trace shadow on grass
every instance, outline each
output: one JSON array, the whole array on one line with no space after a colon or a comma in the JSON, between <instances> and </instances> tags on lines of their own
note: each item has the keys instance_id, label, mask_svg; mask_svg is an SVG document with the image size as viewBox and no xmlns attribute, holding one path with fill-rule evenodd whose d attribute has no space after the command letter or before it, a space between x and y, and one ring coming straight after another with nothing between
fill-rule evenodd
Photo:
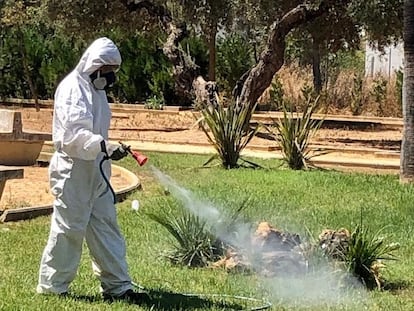
<instances>
[{"instance_id":1,"label":"shadow on grass","mask_svg":"<svg viewBox=\"0 0 414 311\"><path fill-rule=\"evenodd\" d=\"M408 281L398 281L394 282L385 282L385 284L383 286L383 290L393 292L397 292L408 289L408 288L412 286L412 282Z\"/></svg>"},{"instance_id":2,"label":"shadow on grass","mask_svg":"<svg viewBox=\"0 0 414 311\"><path fill-rule=\"evenodd\" d=\"M239 304L220 301L215 301L207 297L202 297L194 295L189 295L167 291L151 289L147 291L149 299L141 304L150 307L154 307L158 310L176 310L178 309L189 310L201 308L220 308L224 310L244 310L243 306L239 305Z\"/></svg>"},{"instance_id":3,"label":"shadow on grass","mask_svg":"<svg viewBox=\"0 0 414 311\"><path fill-rule=\"evenodd\" d=\"M67 299L67 298L75 300L80 300L82 301L91 303L96 302L101 302L102 300L102 296L100 295L91 296L85 295L79 295L71 293L63 295L60 297Z\"/></svg>"},{"instance_id":4,"label":"shadow on grass","mask_svg":"<svg viewBox=\"0 0 414 311\"><path fill-rule=\"evenodd\" d=\"M219 308L223 310L241 310L245 309L242 305L228 302L214 300L207 297L202 297L194 295L170 292L171 291L156 290L152 289L146 291L149 297L138 302L126 302L126 303L149 307L150 308L161 311L162 310L166 311L171 310L190 310L204 308ZM76 300L80 300L91 303L96 302L101 302L103 298L100 296L92 296L68 294L66 297Z\"/></svg>"}]
</instances>

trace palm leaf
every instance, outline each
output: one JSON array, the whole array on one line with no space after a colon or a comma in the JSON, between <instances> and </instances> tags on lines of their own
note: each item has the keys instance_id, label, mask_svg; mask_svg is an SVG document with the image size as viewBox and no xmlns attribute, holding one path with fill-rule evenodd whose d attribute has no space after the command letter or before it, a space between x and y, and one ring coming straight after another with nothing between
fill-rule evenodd
<instances>
[{"instance_id":1,"label":"palm leaf","mask_svg":"<svg viewBox=\"0 0 414 311\"><path fill-rule=\"evenodd\" d=\"M209 262L214 260L224 253L224 249L218 249L216 241L217 239L212 233L206 222L201 220L200 218L187 212L182 212L179 216L174 215L170 212L164 212L160 214L147 213L148 217L164 227L170 234L173 239L173 250L166 255L172 262L189 266L205 266Z\"/></svg>"},{"instance_id":2,"label":"palm leaf","mask_svg":"<svg viewBox=\"0 0 414 311\"><path fill-rule=\"evenodd\" d=\"M260 127L256 126L251 130L249 126L252 114L256 106L252 107L240 104L236 101L230 103L228 107L224 106L217 97L218 106L213 108L209 106L204 106L202 110L203 122L199 122L200 126L215 149L223 167L228 168L234 168L238 166L238 161L240 158L240 153L257 133ZM211 163L210 159L207 163Z\"/></svg>"},{"instance_id":3,"label":"palm leaf","mask_svg":"<svg viewBox=\"0 0 414 311\"><path fill-rule=\"evenodd\" d=\"M311 153L309 146L310 141L322 124L323 120L316 120L312 118L318 104L319 97L312 104L309 97L302 114L296 113L296 115L293 114L292 109L288 109L287 104L283 104L283 117L273 122L273 127L268 127L269 133L273 136L280 146L283 158L290 168L295 169L309 168L309 160L313 157L320 154Z\"/></svg>"},{"instance_id":4,"label":"palm leaf","mask_svg":"<svg viewBox=\"0 0 414 311\"><path fill-rule=\"evenodd\" d=\"M368 228L358 225L351 235L351 238L349 242L349 247L347 251L344 255L344 260L348 266L348 270L358 277L360 279L369 287L378 286L380 285L380 278L378 269L374 269L374 266L378 263L384 260L395 260L397 259L394 253L399 247L399 245L394 243L388 244L380 235L384 228L378 230L375 234L371 234Z\"/></svg>"}]
</instances>

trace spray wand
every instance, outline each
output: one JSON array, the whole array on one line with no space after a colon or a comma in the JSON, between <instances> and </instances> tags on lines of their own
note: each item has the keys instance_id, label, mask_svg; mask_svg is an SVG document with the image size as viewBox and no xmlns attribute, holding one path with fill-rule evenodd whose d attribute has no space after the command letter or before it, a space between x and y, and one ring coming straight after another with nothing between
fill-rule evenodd
<instances>
[{"instance_id":1,"label":"spray wand","mask_svg":"<svg viewBox=\"0 0 414 311\"><path fill-rule=\"evenodd\" d=\"M131 146L128 146L123 143L119 141L121 148L128 152L136 161L139 165L140 166L142 166L147 162L148 158L144 155L136 151L131 150ZM108 179L105 175L103 171L102 165L105 160L109 159L109 157L106 153L106 157L105 155L100 162L99 166L101 174L105 181L113 196L113 200L114 204L115 204L117 200L116 198L116 194L111 185L109 180ZM106 150L105 144L102 140L101 145L102 150Z\"/></svg>"},{"instance_id":2,"label":"spray wand","mask_svg":"<svg viewBox=\"0 0 414 311\"><path fill-rule=\"evenodd\" d=\"M136 151L131 150L131 146L128 146L123 143L120 140L119 143L123 149L129 153L136 161L139 165L140 166L142 166L147 162L148 158L144 155Z\"/></svg>"}]
</instances>

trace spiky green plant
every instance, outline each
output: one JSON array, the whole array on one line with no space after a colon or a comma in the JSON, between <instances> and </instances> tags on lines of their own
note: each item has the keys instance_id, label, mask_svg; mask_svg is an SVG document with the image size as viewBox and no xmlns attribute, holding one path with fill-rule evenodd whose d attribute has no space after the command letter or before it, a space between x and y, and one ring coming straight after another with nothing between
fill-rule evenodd
<instances>
[{"instance_id":1,"label":"spiky green plant","mask_svg":"<svg viewBox=\"0 0 414 311\"><path fill-rule=\"evenodd\" d=\"M358 225L352 233L349 241L348 248L344 253L344 258L343 258L349 272L350 272L364 283L369 288L381 287L380 269L385 268L384 260L395 260L397 259L394 253L399 248L399 244L395 243L387 243L385 239L381 235L383 229L378 230L375 234L372 234L368 228L361 225Z\"/></svg>"},{"instance_id":2,"label":"spiky green plant","mask_svg":"<svg viewBox=\"0 0 414 311\"><path fill-rule=\"evenodd\" d=\"M318 106L319 97L313 101L310 97L307 101L303 108L303 112L301 113L297 112L295 113L284 104L283 107L283 117L274 122L273 126L267 128L268 130L278 143L281 149L284 161L286 162L291 169L298 170L309 167L309 160L317 154L312 154L308 144L322 124L323 120L317 120L313 118L313 115Z\"/></svg>"},{"instance_id":3,"label":"spiky green plant","mask_svg":"<svg viewBox=\"0 0 414 311\"><path fill-rule=\"evenodd\" d=\"M217 101L218 105L216 107L204 106L201 112L203 117L200 123L201 128L217 152L217 154L213 155L204 165L208 164L215 159L219 158L223 167L227 169L238 168L239 159L251 165L258 166L255 164L240 157L240 154L247 145L257 133L259 129L258 124L251 128L250 123L251 118L256 106L252 107L242 104L237 101L232 101L226 108L217 97Z\"/></svg>"},{"instance_id":4,"label":"spiky green plant","mask_svg":"<svg viewBox=\"0 0 414 311\"><path fill-rule=\"evenodd\" d=\"M247 206L248 199L245 199L237 209L224 212L222 217L216 222L209 224L204 220L198 216L193 214L186 210L182 210L177 214L170 211L165 211L158 214L147 212L148 217L164 227L170 234L173 240L173 250L165 254L173 263L185 265L192 267L202 267L217 260L224 255L227 249L235 246L229 245L234 241L241 237L237 237L238 226L243 224L246 228L246 218L242 216L242 212Z\"/></svg>"},{"instance_id":5,"label":"spiky green plant","mask_svg":"<svg viewBox=\"0 0 414 311\"><path fill-rule=\"evenodd\" d=\"M183 212L178 216L174 215L170 212L165 212L160 214L154 214L148 213L149 217L164 227L170 233L173 238L173 250L166 255L173 263L186 265L190 267L201 267L205 266L210 262L217 260L224 252L214 234L212 234L210 229L206 222L200 219L201 218L187 212Z\"/></svg>"}]
</instances>

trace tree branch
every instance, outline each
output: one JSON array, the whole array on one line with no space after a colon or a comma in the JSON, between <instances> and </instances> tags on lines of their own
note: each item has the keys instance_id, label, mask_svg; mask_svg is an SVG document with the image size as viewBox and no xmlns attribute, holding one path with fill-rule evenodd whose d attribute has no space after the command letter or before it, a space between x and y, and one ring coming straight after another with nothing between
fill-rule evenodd
<instances>
[{"instance_id":1,"label":"tree branch","mask_svg":"<svg viewBox=\"0 0 414 311\"><path fill-rule=\"evenodd\" d=\"M164 6L158 5L150 1L142 0L143 1L125 0L121 0L121 2L126 8L129 12L133 12L137 11L146 10L150 16L157 18L161 21L165 29L166 27L167 29L166 25L172 21L171 13Z\"/></svg>"},{"instance_id":2,"label":"tree branch","mask_svg":"<svg viewBox=\"0 0 414 311\"><path fill-rule=\"evenodd\" d=\"M242 85L242 89L234 90L233 94L238 95L240 102L252 106L256 103L257 100L271 83L274 75L282 66L284 62L285 43L285 39L288 33L293 29L301 25L311 21L324 14L329 12L329 9L334 6L346 6L351 0L342 0L338 1L330 0L326 0L321 2L317 8L310 8L304 4L299 5L288 12L279 20L272 25L267 44L259 59L258 63L249 72L247 77L243 76L236 85Z\"/></svg>"},{"instance_id":3,"label":"tree branch","mask_svg":"<svg viewBox=\"0 0 414 311\"><path fill-rule=\"evenodd\" d=\"M157 5L150 1L139 1L121 0L129 12L145 9L150 16L158 18L161 22L162 26L168 35L163 47L163 52L173 65L173 76L175 83L175 87L176 93L184 103L192 103L196 95L193 88L197 85L200 85L200 78L203 80L199 75L199 68L188 54L184 52L179 43L187 36L187 29L185 24L177 25L172 18L170 12L163 6ZM197 79L198 83L194 84Z\"/></svg>"}]
</instances>

